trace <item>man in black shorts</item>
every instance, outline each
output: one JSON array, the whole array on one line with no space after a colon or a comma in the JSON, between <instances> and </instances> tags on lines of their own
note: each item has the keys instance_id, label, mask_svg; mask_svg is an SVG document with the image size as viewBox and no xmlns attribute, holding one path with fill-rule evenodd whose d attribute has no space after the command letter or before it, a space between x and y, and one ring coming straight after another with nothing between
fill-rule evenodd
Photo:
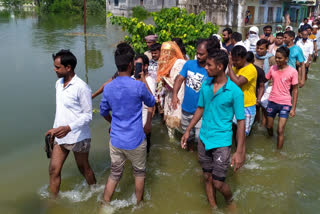
<instances>
[{"instance_id":1,"label":"man in black shorts","mask_svg":"<svg viewBox=\"0 0 320 214\"><path fill-rule=\"evenodd\" d=\"M208 80L203 83L201 89L197 108L192 119L181 140L181 147L186 149L190 131L198 122L202 117L202 125L200 131L200 141L198 144L198 149L199 161L203 170L206 192L209 202L212 207L216 207L215 192L217 189L223 195L228 204L232 202L232 193L229 185L225 181L227 172L230 162L232 139L233 134L232 127L232 121L235 114L237 121L237 150L232 156L232 164L235 171L243 165L245 158L245 122L244 95L240 88L226 76L225 71L229 62L227 53L221 50L210 53L207 59L205 68L209 77L214 77L213 80Z\"/></svg>"}]
</instances>

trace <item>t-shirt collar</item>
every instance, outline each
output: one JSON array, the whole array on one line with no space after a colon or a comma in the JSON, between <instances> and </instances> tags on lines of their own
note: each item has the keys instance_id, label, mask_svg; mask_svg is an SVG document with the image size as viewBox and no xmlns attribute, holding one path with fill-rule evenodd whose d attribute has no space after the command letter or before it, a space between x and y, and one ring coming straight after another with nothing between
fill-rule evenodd
<instances>
[{"instance_id":1,"label":"t-shirt collar","mask_svg":"<svg viewBox=\"0 0 320 214\"><path fill-rule=\"evenodd\" d=\"M231 88L230 83L231 81L229 77L227 75L227 81L222 88L222 91L225 92L225 90L231 90L230 86ZM213 77L212 81L209 82L210 87L212 85L213 85L214 78Z\"/></svg>"}]
</instances>

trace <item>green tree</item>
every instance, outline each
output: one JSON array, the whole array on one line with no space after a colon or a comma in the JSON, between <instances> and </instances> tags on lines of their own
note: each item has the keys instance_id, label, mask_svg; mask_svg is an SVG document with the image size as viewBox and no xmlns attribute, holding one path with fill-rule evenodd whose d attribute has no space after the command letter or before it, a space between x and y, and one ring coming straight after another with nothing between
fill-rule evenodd
<instances>
[{"instance_id":1,"label":"green tree","mask_svg":"<svg viewBox=\"0 0 320 214\"><path fill-rule=\"evenodd\" d=\"M157 34L159 43L171 40L171 39L176 37L181 38L186 48L187 54L192 58L194 58L196 41L200 38L207 38L211 35L218 32L218 26L211 23L204 23L205 16L205 12L201 12L200 14L196 15L192 13L188 13L185 9L175 8L163 9L159 12L154 12L150 14L153 17L154 25L144 23L136 18L130 18L118 16L115 16L111 13L106 14L110 19L111 24L120 25L124 31L130 34L123 39L132 45L136 52L143 53L147 48L144 39L145 36L152 34Z\"/></svg>"},{"instance_id":2,"label":"green tree","mask_svg":"<svg viewBox=\"0 0 320 214\"><path fill-rule=\"evenodd\" d=\"M23 0L2 0L4 7L11 9L18 9L26 2Z\"/></svg>"}]
</instances>

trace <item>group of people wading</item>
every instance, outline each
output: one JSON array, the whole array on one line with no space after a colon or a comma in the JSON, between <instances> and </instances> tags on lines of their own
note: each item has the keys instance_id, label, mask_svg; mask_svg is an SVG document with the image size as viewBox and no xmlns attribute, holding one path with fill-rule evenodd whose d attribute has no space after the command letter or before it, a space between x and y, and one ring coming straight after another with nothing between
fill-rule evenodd
<instances>
[{"instance_id":1,"label":"group of people wading","mask_svg":"<svg viewBox=\"0 0 320 214\"><path fill-rule=\"evenodd\" d=\"M250 136L252 126L255 121L265 127L270 135L273 135L274 118L279 114L279 121L277 131L277 148L282 149L284 142L284 130L288 118L295 116L298 97L298 88L305 85L306 71L310 66L312 57L317 51L305 53L306 30L302 29L301 47L294 44L295 34L290 28L283 33L279 27L273 37L271 26L265 26L263 35L259 35L259 29L251 26L246 40L242 42L242 35L227 28L222 31L222 36L215 34L206 39L199 39L196 46L196 55L194 60L190 60L179 37L161 44L157 43L157 35L150 35L145 38L148 49L144 54L135 53L132 47L126 43L118 43L114 55L117 72L93 94L87 84L75 74L77 59L69 50L62 50L53 55L54 69L58 77L56 84L56 114L53 128L46 133L54 139L54 146L49 168L50 180L50 190L54 197L58 195L61 179L62 166L70 151L73 151L77 165L89 185L96 184L96 179L88 160L91 138L89 124L92 119L92 100L101 93L100 113L111 125L109 131L110 137L109 148L111 160L111 171L105 187L104 200L106 204L110 202L115 189L121 178L126 160L132 163L137 203L143 200L147 155L151 149L152 129L152 120L155 114L160 115L167 128L170 139L176 139L175 131L183 132L180 148L198 152L198 159L203 172L207 197L211 206L216 207L216 191L221 192L229 205L233 206L231 189L225 181L229 164L236 171L241 168L245 162L246 150L245 139ZM231 147L234 141L237 149L231 158Z\"/></svg>"}]
</instances>

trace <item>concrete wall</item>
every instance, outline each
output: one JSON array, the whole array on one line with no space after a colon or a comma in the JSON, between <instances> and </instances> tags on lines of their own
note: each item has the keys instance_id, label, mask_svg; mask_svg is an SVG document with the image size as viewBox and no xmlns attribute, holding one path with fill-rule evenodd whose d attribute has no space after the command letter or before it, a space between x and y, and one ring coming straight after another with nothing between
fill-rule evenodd
<instances>
[{"instance_id":1,"label":"concrete wall","mask_svg":"<svg viewBox=\"0 0 320 214\"><path fill-rule=\"evenodd\" d=\"M188 12L191 12L197 14L202 11L206 11L206 21L214 23L220 25L242 25L243 15L243 8L245 4L246 0L178 0L178 6L182 8L186 8Z\"/></svg>"}]
</instances>

